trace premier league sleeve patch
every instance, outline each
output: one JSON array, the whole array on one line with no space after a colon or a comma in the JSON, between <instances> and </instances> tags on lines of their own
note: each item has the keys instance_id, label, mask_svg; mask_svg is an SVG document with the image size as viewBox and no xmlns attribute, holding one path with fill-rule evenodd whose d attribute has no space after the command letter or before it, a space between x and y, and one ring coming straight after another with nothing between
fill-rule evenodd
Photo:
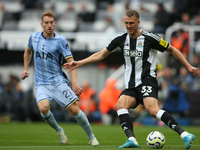
<instances>
[{"instance_id":1,"label":"premier league sleeve patch","mask_svg":"<svg viewBox=\"0 0 200 150\"><path fill-rule=\"evenodd\" d=\"M160 42L159 43L160 45L166 48L167 48L168 44L169 43L161 38Z\"/></svg>"}]
</instances>

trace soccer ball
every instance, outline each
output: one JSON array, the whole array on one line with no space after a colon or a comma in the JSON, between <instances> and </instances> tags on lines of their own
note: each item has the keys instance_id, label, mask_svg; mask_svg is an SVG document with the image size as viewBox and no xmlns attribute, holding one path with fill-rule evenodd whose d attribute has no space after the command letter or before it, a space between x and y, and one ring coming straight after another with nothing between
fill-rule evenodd
<instances>
[{"instance_id":1,"label":"soccer ball","mask_svg":"<svg viewBox=\"0 0 200 150\"><path fill-rule=\"evenodd\" d=\"M146 142L149 148L158 149L160 149L164 146L165 142L165 138L163 134L161 132L157 131L153 131L147 136L146 141Z\"/></svg>"}]
</instances>

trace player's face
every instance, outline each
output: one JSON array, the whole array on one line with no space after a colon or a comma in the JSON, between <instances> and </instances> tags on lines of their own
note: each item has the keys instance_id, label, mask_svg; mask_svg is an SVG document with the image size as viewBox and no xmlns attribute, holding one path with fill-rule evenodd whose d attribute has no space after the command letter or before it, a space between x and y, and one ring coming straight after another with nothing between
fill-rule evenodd
<instances>
[{"instance_id":1,"label":"player's face","mask_svg":"<svg viewBox=\"0 0 200 150\"><path fill-rule=\"evenodd\" d=\"M41 25L43 29L44 34L47 35L53 35L54 33L53 34L54 30L54 29L56 25L56 23L53 17L44 16L43 20L42 21Z\"/></svg>"},{"instance_id":2,"label":"player's face","mask_svg":"<svg viewBox=\"0 0 200 150\"><path fill-rule=\"evenodd\" d=\"M138 27L140 23L140 20L138 19L134 16L128 17L126 14L124 21L125 21L125 25L127 30L130 35L138 34L137 33Z\"/></svg>"}]
</instances>

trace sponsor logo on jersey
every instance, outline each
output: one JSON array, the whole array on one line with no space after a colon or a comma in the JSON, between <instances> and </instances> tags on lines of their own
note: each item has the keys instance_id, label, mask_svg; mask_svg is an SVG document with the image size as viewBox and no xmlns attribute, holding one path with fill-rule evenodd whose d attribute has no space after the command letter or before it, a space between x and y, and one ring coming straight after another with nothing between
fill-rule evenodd
<instances>
[{"instance_id":1,"label":"sponsor logo on jersey","mask_svg":"<svg viewBox=\"0 0 200 150\"><path fill-rule=\"evenodd\" d=\"M142 51L138 51L137 49L135 50L124 49L124 56L129 57L142 57Z\"/></svg>"},{"instance_id":2,"label":"sponsor logo on jersey","mask_svg":"<svg viewBox=\"0 0 200 150\"><path fill-rule=\"evenodd\" d=\"M167 48L168 42L164 40L163 40L161 37L160 42L159 44L164 47Z\"/></svg>"}]
</instances>

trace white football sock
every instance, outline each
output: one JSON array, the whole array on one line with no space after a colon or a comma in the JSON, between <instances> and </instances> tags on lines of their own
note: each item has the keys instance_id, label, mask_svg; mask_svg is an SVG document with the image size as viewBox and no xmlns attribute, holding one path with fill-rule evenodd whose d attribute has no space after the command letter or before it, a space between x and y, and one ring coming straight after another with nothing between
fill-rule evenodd
<instances>
[{"instance_id":1,"label":"white football sock","mask_svg":"<svg viewBox=\"0 0 200 150\"><path fill-rule=\"evenodd\" d=\"M180 137L183 138L185 136L189 135L189 133L185 131L182 133L181 133Z\"/></svg>"},{"instance_id":2,"label":"white football sock","mask_svg":"<svg viewBox=\"0 0 200 150\"><path fill-rule=\"evenodd\" d=\"M135 137L130 137L127 139L132 140L134 140L132 141L136 144L138 144L138 143Z\"/></svg>"},{"instance_id":3,"label":"white football sock","mask_svg":"<svg viewBox=\"0 0 200 150\"><path fill-rule=\"evenodd\" d=\"M54 117L54 116L50 110L45 114L40 113L42 114L41 115L46 122L53 128L58 132L59 131L62 129L57 123L57 122Z\"/></svg>"},{"instance_id":4,"label":"white football sock","mask_svg":"<svg viewBox=\"0 0 200 150\"><path fill-rule=\"evenodd\" d=\"M74 116L78 123L84 130L88 137L88 139L92 139L90 138L94 137L94 135L92 131L92 129L88 120L85 114L85 113L82 112L82 110L80 110L78 115Z\"/></svg>"}]
</instances>

